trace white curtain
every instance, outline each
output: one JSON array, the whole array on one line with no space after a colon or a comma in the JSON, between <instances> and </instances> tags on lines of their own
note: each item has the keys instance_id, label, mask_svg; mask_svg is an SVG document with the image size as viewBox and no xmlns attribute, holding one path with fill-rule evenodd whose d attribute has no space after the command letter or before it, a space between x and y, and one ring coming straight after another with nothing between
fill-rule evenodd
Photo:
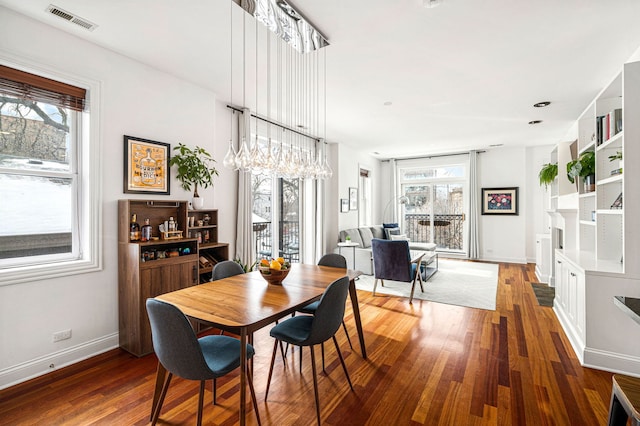
<instances>
[{"instance_id":1,"label":"white curtain","mask_svg":"<svg viewBox=\"0 0 640 426\"><path fill-rule=\"evenodd\" d=\"M247 172L239 171L237 207L236 239L235 246L235 259L239 259L243 264L252 265L254 261L255 250L253 236L252 213L251 172ZM244 109L242 117L242 122L239 133L248 141L251 137L250 124L250 110Z\"/></svg>"},{"instance_id":2,"label":"white curtain","mask_svg":"<svg viewBox=\"0 0 640 426\"><path fill-rule=\"evenodd\" d=\"M469 152L469 224L468 228L469 232L468 245L469 243L468 257L471 259L478 259L480 253L479 244L479 218L480 198L479 194L480 190L478 182L478 169L477 160L478 152L474 150Z\"/></svg>"}]
</instances>

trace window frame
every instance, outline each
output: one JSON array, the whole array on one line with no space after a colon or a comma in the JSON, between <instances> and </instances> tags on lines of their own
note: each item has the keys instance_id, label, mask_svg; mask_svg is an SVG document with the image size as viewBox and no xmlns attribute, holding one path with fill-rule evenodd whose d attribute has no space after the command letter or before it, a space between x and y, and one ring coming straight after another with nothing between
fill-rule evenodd
<instances>
[{"instance_id":1,"label":"window frame","mask_svg":"<svg viewBox=\"0 0 640 426\"><path fill-rule=\"evenodd\" d=\"M10 285L86 273L102 271L102 213L101 204L102 196L101 189L100 134L99 130L100 116L100 82L75 75L59 69L55 69L0 51L0 65L12 68L56 81L85 89L88 106L77 114L78 120L72 125L77 133L75 150L70 175L77 171L76 188L72 195L75 199L76 211L72 221L76 221L78 231L72 234L76 247L79 247L79 254L72 259L49 262L44 259L40 263L23 264L0 269L0 286Z\"/></svg>"}]
</instances>

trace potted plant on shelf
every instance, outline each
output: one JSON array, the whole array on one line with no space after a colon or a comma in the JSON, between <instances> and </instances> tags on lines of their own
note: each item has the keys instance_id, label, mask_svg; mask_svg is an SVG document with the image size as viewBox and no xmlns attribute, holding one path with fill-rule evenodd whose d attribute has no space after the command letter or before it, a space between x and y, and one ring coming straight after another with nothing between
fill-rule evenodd
<instances>
[{"instance_id":1,"label":"potted plant on shelf","mask_svg":"<svg viewBox=\"0 0 640 426\"><path fill-rule=\"evenodd\" d=\"M566 166L568 179L572 183L576 182L576 177L582 177L584 184L585 192L591 192L595 190L595 151L585 151L578 157L580 158L568 162Z\"/></svg>"},{"instance_id":2,"label":"potted plant on shelf","mask_svg":"<svg viewBox=\"0 0 640 426\"><path fill-rule=\"evenodd\" d=\"M170 159L169 166L177 166L177 179L181 182L181 186L187 191L191 191L192 185L194 190L192 204L194 209L201 209L204 204L204 198L198 194L198 185L202 188L206 188L213 185L213 177L219 174L213 164L215 161L209 153L205 149L196 146L193 150L181 143L173 150L177 153Z\"/></svg>"},{"instance_id":3,"label":"potted plant on shelf","mask_svg":"<svg viewBox=\"0 0 640 426\"><path fill-rule=\"evenodd\" d=\"M546 163L541 169L539 173L539 179L540 185L546 188L554 181L557 175L558 169L557 163Z\"/></svg>"}]
</instances>

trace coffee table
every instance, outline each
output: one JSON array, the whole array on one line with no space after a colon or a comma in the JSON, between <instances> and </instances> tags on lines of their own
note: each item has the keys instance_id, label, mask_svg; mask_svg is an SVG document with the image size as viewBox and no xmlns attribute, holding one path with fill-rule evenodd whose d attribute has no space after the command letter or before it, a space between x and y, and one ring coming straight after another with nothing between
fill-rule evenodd
<instances>
[{"instance_id":1,"label":"coffee table","mask_svg":"<svg viewBox=\"0 0 640 426\"><path fill-rule=\"evenodd\" d=\"M419 257L422 254L421 265L423 267L424 275L423 281L429 280L438 270L438 253L435 251L431 251L411 250L410 253L412 259Z\"/></svg>"}]
</instances>

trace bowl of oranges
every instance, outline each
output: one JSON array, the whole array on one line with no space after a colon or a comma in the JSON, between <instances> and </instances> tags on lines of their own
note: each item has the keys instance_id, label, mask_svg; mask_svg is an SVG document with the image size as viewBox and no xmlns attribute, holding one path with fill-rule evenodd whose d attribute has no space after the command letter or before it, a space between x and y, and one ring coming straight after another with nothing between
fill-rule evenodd
<instances>
[{"instance_id":1,"label":"bowl of oranges","mask_svg":"<svg viewBox=\"0 0 640 426\"><path fill-rule=\"evenodd\" d=\"M282 281L285 279L289 272L290 268L290 264L281 257L270 260L266 259L262 259L259 264L258 268L263 278L270 284L278 285L282 285Z\"/></svg>"}]
</instances>

